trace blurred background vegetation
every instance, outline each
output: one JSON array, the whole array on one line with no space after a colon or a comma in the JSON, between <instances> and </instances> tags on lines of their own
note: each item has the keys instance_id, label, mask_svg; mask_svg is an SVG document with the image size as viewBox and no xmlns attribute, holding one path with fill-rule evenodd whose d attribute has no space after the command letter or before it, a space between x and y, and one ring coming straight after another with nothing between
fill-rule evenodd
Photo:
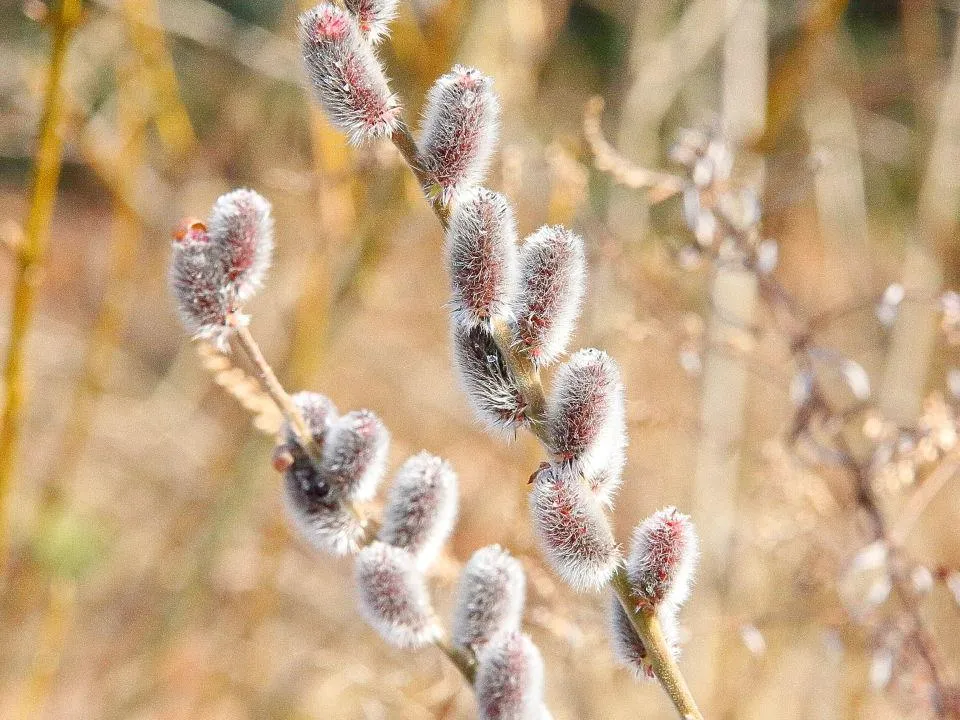
<instances>
[{"instance_id":1,"label":"blurred background vegetation","mask_svg":"<svg viewBox=\"0 0 960 720\"><path fill-rule=\"evenodd\" d=\"M350 563L314 556L286 528L269 459L272 443L223 385L263 412L257 422L268 431L275 420L229 362L190 343L165 292L170 232L182 215L203 215L219 193L250 185L274 202L279 249L266 289L250 307L255 331L287 388L322 390L342 408L371 407L393 431L392 466L422 448L450 459L462 477L462 509L452 553L461 560L482 544L501 542L521 558L530 578L527 621L546 661L549 705L557 718L672 718L663 692L614 667L605 641L605 599L573 595L557 583L530 542L525 481L540 460L534 442L498 443L474 424L450 368L441 232L390 144L351 149L325 122L305 89L295 34L298 3L279 0L86 0L63 66L63 167L25 353L26 393L3 522L9 542L0 595L0 718L472 718L472 693L436 652L405 654L384 647L355 614ZM819 324L817 343L870 377L869 404L850 372L837 373L836 402L847 404L885 511L895 520L926 487L929 496L904 537L921 617L935 638L947 688L960 665L960 553L955 451L956 338L937 298L960 279L957 226L960 179L960 54L954 43L959 4L945 0L404 0L383 60L412 120L433 80L456 61L493 75L504 106L503 141L488 183L512 197L524 234L546 222L570 224L587 238L591 275L578 345L604 347L622 364L627 385L631 447L616 520L622 541L638 519L669 503L691 511L707 539L701 583L684 615L684 669L709 718L883 718L947 716L960 691L933 705L901 611L869 553L872 539L843 472L809 462L792 442L794 365L748 277L731 281L691 243L677 198L656 205L597 170L583 133L583 108L594 94L606 99L603 131L626 158L651 168L670 166L667 153L682 127L722 127L739 148L735 178L759 192L765 232L778 243L777 278ZM37 140L51 53L51 10L38 0L6 0L0 7L0 274L11 289L23 247ZM892 283L906 295L884 316L876 306ZM455 577L451 569L435 578L442 609ZM933 432L936 450L915 459L908 451ZM893 422L882 444L869 420ZM8 338L12 291L0 310Z\"/></svg>"}]
</instances>

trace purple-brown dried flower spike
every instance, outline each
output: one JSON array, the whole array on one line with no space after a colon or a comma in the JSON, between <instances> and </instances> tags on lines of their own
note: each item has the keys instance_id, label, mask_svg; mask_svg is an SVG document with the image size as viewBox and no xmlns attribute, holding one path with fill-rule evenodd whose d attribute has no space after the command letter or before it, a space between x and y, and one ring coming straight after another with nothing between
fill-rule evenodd
<instances>
[{"instance_id":1,"label":"purple-brown dried flower spike","mask_svg":"<svg viewBox=\"0 0 960 720\"><path fill-rule=\"evenodd\" d=\"M525 577L520 563L497 544L477 549L461 572L455 605L455 612L452 628L452 640L458 646L477 651L499 632L518 629L523 609L525 588Z\"/></svg>"},{"instance_id":2,"label":"purple-brown dried flower spike","mask_svg":"<svg viewBox=\"0 0 960 720\"><path fill-rule=\"evenodd\" d=\"M526 240L520 249L520 287L514 307L518 328L518 346L536 365L543 366L552 362L565 351L576 321L584 291L586 275L583 242L581 237L561 226L544 226Z\"/></svg>"},{"instance_id":3,"label":"purple-brown dried flower spike","mask_svg":"<svg viewBox=\"0 0 960 720\"><path fill-rule=\"evenodd\" d=\"M376 44L389 33L389 24L396 16L397 0L344 0L344 5L354 16L362 33L371 43Z\"/></svg>"},{"instance_id":4,"label":"purple-brown dried flower spike","mask_svg":"<svg viewBox=\"0 0 960 720\"><path fill-rule=\"evenodd\" d=\"M473 68L456 65L452 70L439 78L429 92L425 108L420 148L423 163L434 185L425 190L440 192L443 202L447 203L457 194L480 183L483 179L496 143L499 121L499 102L492 88L492 80Z\"/></svg>"},{"instance_id":5,"label":"purple-brown dried flower spike","mask_svg":"<svg viewBox=\"0 0 960 720\"><path fill-rule=\"evenodd\" d=\"M455 323L467 328L483 325L487 326L492 318L509 314L517 284L518 276L515 223L512 211L504 196L481 187L471 190L454 209L447 235L447 261L452 287L452 312Z\"/></svg>"},{"instance_id":6,"label":"purple-brown dried flower spike","mask_svg":"<svg viewBox=\"0 0 960 720\"><path fill-rule=\"evenodd\" d=\"M639 608L649 611L662 607L677 608L684 602L689 594L698 555L698 541L695 529L689 517L679 512L676 508L669 507L655 513L638 525L634 532L627 564L627 571L633 593Z\"/></svg>"},{"instance_id":7,"label":"purple-brown dried flower spike","mask_svg":"<svg viewBox=\"0 0 960 720\"><path fill-rule=\"evenodd\" d=\"M381 541L406 550L413 555L419 568L426 569L436 557L452 530L457 512L458 496L456 475L449 463L426 452L421 452L407 460L398 471L390 489L379 537Z\"/></svg>"},{"instance_id":8,"label":"purple-brown dried flower spike","mask_svg":"<svg viewBox=\"0 0 960 720\"><path fill-rule=\"evenodd\" d=\"M569 465L546 466L535 477L533 490L530 495L531 517L538 541L546 557L561 577L577 591L597 590L609 581L619 561L619 554L609 521L596 497L573 473Z\"/></svg>"},{"instance_id":9,"label":"purple-brown dried flower spike","mask_svg":"<svg viewBox=\"0 0 960 720\"><path fill-rule=\"evenodd\" d=\"M300 16L300 35L302 52L316 96L332 124L347 134L352 143L358 144L366 140L389 135L395 130L399 121L399 109L397 101L390 89L380 62L352 16L344 10L329 3L322 3Z\"/></svg>"},{"instance_id":10,"label":"purple-brown dried flower spike","mask_svg":"<svg viewBox=\"0 0 960 720\"><path fill-rule=\"evenodd\" d=\"M215 248L214 252L222 263L223 273L231 288L234 301L242 303L251 297L260 287L271 260L273 249L273 223L270 203L256 192L248 189L238 189L222 196L214 203L208 222L210 239Z\"/></svg>"},{"instance_id":11,"label":"purple-brown dried flower spike","mask_svg":"<svg viewBox=\"0 0 960 720\"><path fill-rule=\"evenodd\" d=\"M175 233L169 279L171 291L177 303L181 320L188 331L199 337L215 340L222 349L228 333L227 318L231 311L227 280L206 227L201 221L191 219L183 221Z\"/></svg>"},{"instance_id":12,"label":"purple-brown dried flower spike","mask_svg":"<svg viewBox=\"0 0 960 720\"><path fill-rule=\"evenodd\" d=\"M515 430L526 422L526 403L522 393L514 381L496 344L486 329L479 327L465 329L454 323L452 330L453 357L463 389L477 417L492 430L500 431Z\"/></svg>"},{"instance_id":13,"label":"purple-brown dried flower spike","mask_svg":"<svg viewBox=\"0 0 960 720\"><path fill-rule=\"evenodd\" d=\"M624 400L624 391L618 367L609 355L599 350L585 349L577 352L557 372L547 412L547 422L551 451L554 461L568 465L585 478L602 503L609 505L620 482L626 442Z\"/></svg>"},{"instance_id":14,"label":"purple-brown dried flower spike","mask_svg":"<svg viewBox=\"0 0 960 720\"><path fill-rule=\"evenodd\" d=\"M389 446L389 432L377 416L368 409L350 412L338 419L329 431L323 450L323 458L320 466L321 476L331 487L338 497L359 501L366 501L372 498L384 474Z\"/></svg>"},{"instance_id":15,"label":"purple-brown dried flower spike","mask_svg":"<svg viewBox=\"0 0 960 720\"><path fill-rule=\"evenodd\" d=\"M376 541L361 550L356 559L355 574L359 595L361 615L390 644L400 648L416 648L424 646L439 637L440 630L433 612L423 577L417 569L414 558L405 550Z\"/></svg>"},{"instance_id":16,"label":"purple-brown dried flower spike","mask_svg":"<svg viewBox=\"0 0 960 720\"><path fill-rule=\"evenodd\" d=\"M515 631L508 631L497 635L480 651L475 686L480 720L542 720L543 664L540 653L528 636Z\"/></svg>"},{"instance_id":17,"label":"purple-brown dried flower spike","mask_svg":"<svg viewBox=\"0 0 960 720\"><path fill-rule=\"evenodd\" d=\"M648 653L617 596L612 594L610 613L610 636L613 654L619 662L633 671L637 679L654 679L655 675L649 660ZM679 655L678 631L675 611L671 609L667 609L657 614L668 648L675 660Z\"/></svg>"}]
</instances>

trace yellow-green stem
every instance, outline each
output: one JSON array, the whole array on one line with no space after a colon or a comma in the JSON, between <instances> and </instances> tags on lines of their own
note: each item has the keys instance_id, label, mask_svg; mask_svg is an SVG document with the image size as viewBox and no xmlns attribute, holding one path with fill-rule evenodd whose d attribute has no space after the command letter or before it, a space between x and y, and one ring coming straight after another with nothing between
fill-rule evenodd
<instances>
[{"instance_id":1,"label":"yellow-green stem","mask_svg":"<svg viewBox=\"0 0 960 720\"><path fill-rule=\"evenodd\" d=\"M473 685L475 681L476 671L476 660L472 653L468 651L453 645L447 637L443 636L434 641L434 645L444 653L451 662L460 672L469 684Z\"/></svg>"},{"instance_id":2,"label":"yellow-green stem","mask_svg":"<svg viewBox=\"0 0 960 720\"><path fill-rule=\"evenodd\" d=\"M683 720L704 720L679 668L668 646L657 613L638 610L632 596L631 587L624 567L620 566L611 580L611 584L641 641L648 654L647 659L653 671Z\"/></svg>"},{"instance_id":3,"label":"yellow-green stem","mask_svg":"<svg viewBox=\"0 0 960 720\"><path fill-rule=\"evenodd\" d=\"M49 235L49 231L60 174L63 142L64 104L62 82L70 37L79 20L82 0L62 0L51 18L53 40L28 210L24 228L23 244L18 247L14 272L13 303L4 376L5 399L0 427L0 567L5 567L8 553L8 523L9 501L16 465L16 453L22 425L25 400L24 364L26 340L32 317Z\"/></svg>"}]
</instances>

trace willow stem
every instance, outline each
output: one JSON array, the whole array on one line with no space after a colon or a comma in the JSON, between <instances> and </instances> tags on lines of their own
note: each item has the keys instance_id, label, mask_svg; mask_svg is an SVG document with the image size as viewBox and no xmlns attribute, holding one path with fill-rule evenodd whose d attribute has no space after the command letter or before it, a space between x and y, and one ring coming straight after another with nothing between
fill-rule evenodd
<instances>
[{"instance_id":1,"label":"willow stem","mask_svg":"<svg viewBox=\"0 0 960 720\"><path fill-rule=\"evenodd\" d=\"M25 401L24 372L25 347L41 276L60 173L63 147L64 97L62 82L70 37L80 18L81 0L61 0L51 20L53 39L28 211L24 227L23 243L18 248L14 273L13 302L7 356L4 371L5 400L0 428L0 568L6 565L8 545L7 521L9 500L16 463L16 452L21 431Z\"/></svg>"},{"instance_id":2,"label":"willow stem","mask_svg":"<svg viewBox=\"0 0 960 720\"><path fill-rule=\"evenodd\" d=\"M625 568L620 565L611 580L611 585L647 652L646 659L683 720L704 720L702 715L679 667L674 659L664 636L661 624L655 612L642 611L637 609Z\"/></svg>"},{"instance_id":3,"label":"willow stem","mask_svg":"<svg viewBox=\"0 0 960 720\"><path fill-rule=\"evenodd\" d=\"M434 645L444 653L451 662L460 672L470 685L474 685L476 674L476 660L472 653L456 646L452 644L447 636L442 636L434 641Z\"/></svg>"}]
</instances>

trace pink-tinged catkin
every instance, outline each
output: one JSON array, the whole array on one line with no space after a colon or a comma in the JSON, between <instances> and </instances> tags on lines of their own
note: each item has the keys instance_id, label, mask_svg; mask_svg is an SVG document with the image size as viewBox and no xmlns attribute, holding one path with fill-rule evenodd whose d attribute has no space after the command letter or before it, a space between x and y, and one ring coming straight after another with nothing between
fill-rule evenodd
<instances>
[{"instance_id":1,"label":"pink-tinged catkin","mask_svg":"<svg viewBox=\"0 0 960 720\"><path fill-rule=\"evenodd\" d=\"M611 598L610 615L610 638L614 657L623 665L632 670L638 679L654 679L655 675L650 663L647 650L632 624L618 597L614 594ZM668 648L676 660L679 655L678 629L675 610L669 609L657 613Z\"/></svg>"},{"instance_id":2,"label":"pink-tinged catkin","mask_svg":"<svg viewBox=\"0 0 960 720\"><path fill-rule=\"evenodd\" d=\"M284 473L287 502L292 514L299 515L298 527L304 527L308 520L311 527L318 525L315 516L324 511L337 509L339 495L309 457L290 426L285 422L280 432L282 440L274 452L274 464L276 469ZM333 403L323 395L311 392L300 392L291 397L294 403L302 414L317 446L323 447L329 432L337 416ZM347 532L347 538L352 537L352 528L345 518L332 517L330 527ZM349 550L349 539L346 544Z\"/></svg>"},{"instance_id":3,"label":"pink-tinged catkin","mask_svg":"<svg viewBox=\"0 0 960 720\"><path fill-rule=\"evenodd\" d=\"M224 274L236 302L242 303L251 297L260 288L271 261L274 246L273 235L273 223L270 203L256 192L248 189L238 189L221 196L214 204L208 220L209 235L222 266Z\"/></svg>"},{"instance_id":4,"label":"pink-tinged catkin","mask_svg":"<svg viewBox=\"0 0 960 720\"><path fill-rule=\"evenodd\" d=\"M385 472L389 443L389 432L377 416L368 409L346 413L334 423L327 436L320 465L320 476L340 498L359 501L366 501L372 498Z\"/></svg>"},{"instance_id":5,"label":"pink-tinged catkin","mask_svg":"<svg viewBox=\"0 0 960 720\"><path fill-rule=\"evenodd\" d=\"M449 536L456 518L458 501L457 477L449 463L426 452L422 452L410 458L400 467L390 488L378 539L388 544L407 550L414 558L419 568L424 571L434 561Z\"/></svg>"},{"instance_id":6,"label":"pink-tinged catkin","mask_svg":"<svg viewBox=\"0 0 960 720\"><path fill-rule=\"evenodd\" d=\"M294 394L291 398L297 408L303 416L314 439L321 448L324 444L327 434L338 417L336 408L330 399L319 393L308 391L302 391ZM288 425L284 423L282 435L289 442L296 442L296 436Z\"/></svg>"},{"instance_id":7,"label":"pink-tinged catkin","mask_svg":"<svg viewBox=\"0 0 960 720\"><path fill-rule=\"evenodd\" d=\"M453 323L452 335L453 358L462 387L477 418L493 431L504 432L518 429L526 423L526 401L512 377L496 344L487 330L482 327L467 329Z\"/></svg>"},{"instance_id":8,"label":"pink-tinged catkin","mask_svg":"<svg viewBox=\"0 0 960 720\"><path fill-rule=\"evenodd\" d=\"M483 180L496 144L499 124L500 107L498 99L492 88L493 81L475 69L457 65L452 70L439 78L429 92L426 103L419 146L424 167L431 179L432 185L425 190L440 193L444 203L448 202L459 193L475 186Z\"/></svg>"},{"instance_id":9,"label":"pink-tinged catkin","mask_svg":"<svg viewBox=\"0 0 960 720\"><path fill-rule=\"evenodd\" d=\"M405 550L375 541L360 551L356 558L355 575L359 596L359 608L362 616L388 643L400 648L416 648L424 646L439 637L441 631L432 608L423 576L418 570L414 558Z\"/></svg>"},{"instance_id":10,"label":"pink-tinged catkin","mask_svg":"<svg viewBox=\"0 0 960 720\"><path fill-rule=\"evenodd\" d=\"M689 595L698 556L698 538L690 517L679 512L676 508L669 507L655 513L638 525L634 532L627 562L628 577L638 607L650 611L663 607L678 608Z\"/></svg>"},{"instance_id":11,"label":"pink-tinged catkin","mask_svg":"<svg viewBox=\"0 0 960 720\"><path fill-rule=\"evenodd\" d=\"M374 44L386 37L389 31L389 24L396 16L397 0L344 0L344 5L354 16L362 33L367 40Z\"/></svg>"},{"instance_id":12,"label":"pink-tinged catkin","mask_svg":"<svg viewBox=\"0 0 960 720\"><path fill-rule=\"evenodd\" d=\"M363 35L354 17L344 10L330 3L322 3L300 16L300 34L302 54L317 98L332 124L347 134L352 143L358 144L367 140L390 135L398 126L400 111L395 95L391 92L379 60Z\"/></svg>"},{"instance_id":13,"label":"pink-tinged catkin","mask_svg":"<svg viewBox=\"0 0 960 720\"><path fill-rule=\"evenodd\" d=\"M547 559L562 578L577 591L597 590L608 583L619 561L619 554L609 521L597 499L587 486L575 476L568 465L544 466L536 475L530 499L532 521L539 544Z\"/></svg>"},{"instance_id":14,"label":"pink-tinged catkin","mask_svg":"<svg viewBox=\"0 0 960 720\"><path fill-rule=\"evenodd\" d=\"M524 241L520 251L520 288L517 294L514 309L518 328L517 345L538 366L549 365L565 351L577 319L584 291L586 274L582 237L561 226L544 226Z\"/></svg>"},{"instance_id":15,"label":"pink-tinged catkin","mask_svg":"<svg viewBox=\"0 0 960 720\"><path fill-rule=\"evenodd\" d=\"M452 640L456 645L478 652L496 633L518 629L524 605L525 577L520 563L497 544L478 549L462 570L457 591L452 629Z\"/></svg>"},{"instance_id":16,"label":"pink-tinged catkin","mask_svg":"<svg viewBox=\"0 0 960 720\"><path fill-rule=\"evenodd\" d=\"M558 371L554 380L554 389L548 404L547 423L551 453L555 462L568 465L586 480L601 502L609 506L620 483L626 443L624 393L618 365L604 352L593 348L577 351Z\"/></svg>"},{"instance_id":17,"label":"pink-tinged catkin","mask_svg":"<svg viewBox=\"0 0 960 720\"><path fill-rule=\"evenodd\" d=\"M175 235L169 278L171 292L177 303L180 316L185 328L197 337L214 340L221 349L225 347L228 333L227 318L232 310L228 284L218 257L205 225L201 221L189 220L183 222Z\"/></svg>"},{"instance_id":18,"label":"pink-tinged catkin","mask_svg":"<svg viewBox=\"0 0 960 720\"><path fill-rule=\"evenodd\" d=\"M364 527L354 513L333 497L327 485L310 481L311 473L286 471L284 475L283 500L288 515L297 532L317 550L339 556L356 553L365 535Z\"/></svg>"},{"instance_id":19,"label":"pink-tinged catkin","mask_svg":"<svg viewBox=\"0 0 960 720\"><path fill-rule=\"evenodd\" d=\"M454 322L466 328L489 325L490 320L495 317L508 316L517 285L518 275L515 222L511 208L503 195L481 187L473 189L463 197L453 210L447 235L446 254L452 289L451 305Z\"/></svg>"},{"instance_id":20,"label":"pink-tinged catkin","mask_svg":"<svg viewBox=\"0 0 960 720\"><path fill-rule=\"evenodd\" d=\"M507 631L497 635L479 652L475 688L480 720L542 720L543 664L540 653L529 637L516 631Z\"/></svg>"}]
</instances>

